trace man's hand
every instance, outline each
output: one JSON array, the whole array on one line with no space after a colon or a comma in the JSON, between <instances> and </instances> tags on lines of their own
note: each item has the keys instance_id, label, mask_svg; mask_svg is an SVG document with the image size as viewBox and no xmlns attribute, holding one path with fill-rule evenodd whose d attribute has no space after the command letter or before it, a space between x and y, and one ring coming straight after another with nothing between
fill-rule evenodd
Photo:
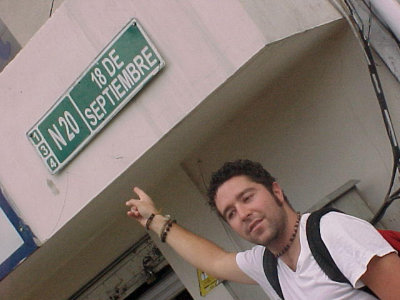
<instances>
[{"instance_id":1,"label":"man's hand","mask_svg":"<svg viewBox=\"0 0 400 300\"><path fill-rule=\"evenodd\" d=\"M137 187L134 187L133 191L139 196L139 199L131 199L126 202L126 205L131 209L127 213L127 215L135 219L144 227L145 227L147 219L149 218L152 213L157 215L159 213L156 208L152 200L144 191Z\"/></svg>"}]
</instances>

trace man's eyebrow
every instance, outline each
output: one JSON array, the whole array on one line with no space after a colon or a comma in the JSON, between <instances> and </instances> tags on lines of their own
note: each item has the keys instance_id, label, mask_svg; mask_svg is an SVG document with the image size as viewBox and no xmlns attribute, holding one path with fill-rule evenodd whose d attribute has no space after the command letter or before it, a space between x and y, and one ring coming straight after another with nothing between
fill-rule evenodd
<instances>
[{"instance_id":1,"label":"man's eyebrow","mask_svg":"<svg viewBox=\"0 0 400 300\"><path fill-rule=\"evenodd\" d=\"M242 198L245 193L246 195L246 193L254 190L256 188L252 187L249 187L245 189L244 190L237 194L235 198L238 200Z\"/></svg>"},{"instance_id":2,"label":"man's eyebrow","mask_svg":"<svg viewBox=\"0 0 400 300\"><path fill-rule=\"evenodd\" d=\"M245 194L255 189L254 187L249 187L243 190L235 196L236 201L237 200L240 200L243 196ZM221 214L224 219L227 220L226 215L228 211L234 205L229 204L228 206L224 208Z\"/></svg>"}]
</instances>

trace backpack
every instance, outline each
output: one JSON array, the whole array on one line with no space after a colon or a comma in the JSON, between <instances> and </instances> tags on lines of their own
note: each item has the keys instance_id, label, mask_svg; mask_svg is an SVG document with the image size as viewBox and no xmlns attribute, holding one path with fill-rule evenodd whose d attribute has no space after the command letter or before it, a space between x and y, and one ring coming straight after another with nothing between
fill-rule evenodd
<instances>
[{"instance_id":1,"label":"backpack","mask_svg":"<svg viewBox=\"0 0 400 300\"><path fill-rule=\"evenodd\" d=\"M312 255L320 267L331 280L338 282L350 284L349 280L344 276L334 261L321 237L320 230L320 221L323 215L333 211L343 213L336 209L328 207L323 208L311 213L307 221L306 228L306 233L308 242ZM284 299L279 281L277 269L277 258L269 251L265 248L263 259L264 272L269 282L275 291L280 297L282 299ZM400 232L388 230L378 230L383 237L392 245L392 247L400 253ZM373 292L366 287L360 289L373 294Z\"/></svg>"}]
</instances>

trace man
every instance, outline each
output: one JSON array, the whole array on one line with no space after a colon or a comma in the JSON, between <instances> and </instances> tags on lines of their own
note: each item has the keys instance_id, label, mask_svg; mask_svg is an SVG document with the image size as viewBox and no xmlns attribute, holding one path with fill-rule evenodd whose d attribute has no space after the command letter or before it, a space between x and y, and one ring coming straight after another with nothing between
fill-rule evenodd
<instances>
[{"instance_id":1,"label":"man","mask_svg":"<svg viewBox=\"0 0 400 300\"><path fill-rule=\"evenodd\" d=\"M133 189L140 199L131 199L126 203L130 208L128 215L134 218L142 225L160 235L162 241L166 241L180 256L196 267L219 279L251 284L258 283L273 300L279 298L266 278L263 268L263 255L266 248L279 260L277 265L279 280L285 299L376 299L375 297L357 289L366 285L381 299L400 299L400 259L392 248L369 223L340 213L332 212L321 218L321 234L338 267L351 283L338 283L329 279L315 261L308 246L305 229L305 225L309 214L301 216L293 210L280 186L275 180L260 164L245 159L227 163L212 176L208 192L210 203L230 226L243 238L258 245L250 250L238 253L229 253L212 243L186 230L167 218L159 214L150 197L137 187Z\"/></svg>"}]
</instances>

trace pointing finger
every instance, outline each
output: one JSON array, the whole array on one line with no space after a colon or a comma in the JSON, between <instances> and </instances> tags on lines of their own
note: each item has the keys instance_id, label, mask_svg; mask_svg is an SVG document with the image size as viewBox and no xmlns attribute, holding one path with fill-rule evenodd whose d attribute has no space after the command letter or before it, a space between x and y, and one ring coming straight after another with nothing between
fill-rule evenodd
<instances>
[{"instance_id":1,"label":"pointing finger","mask_svg":"<svg viewBox=\"0 0 400 300\"><path fill-rule=\"evenodd\" d=\"M139 197L141 200L147 198L149 198L149 196L142 190L138 187L134 187L133 190Z\"/></svg>"}]
</instances>

